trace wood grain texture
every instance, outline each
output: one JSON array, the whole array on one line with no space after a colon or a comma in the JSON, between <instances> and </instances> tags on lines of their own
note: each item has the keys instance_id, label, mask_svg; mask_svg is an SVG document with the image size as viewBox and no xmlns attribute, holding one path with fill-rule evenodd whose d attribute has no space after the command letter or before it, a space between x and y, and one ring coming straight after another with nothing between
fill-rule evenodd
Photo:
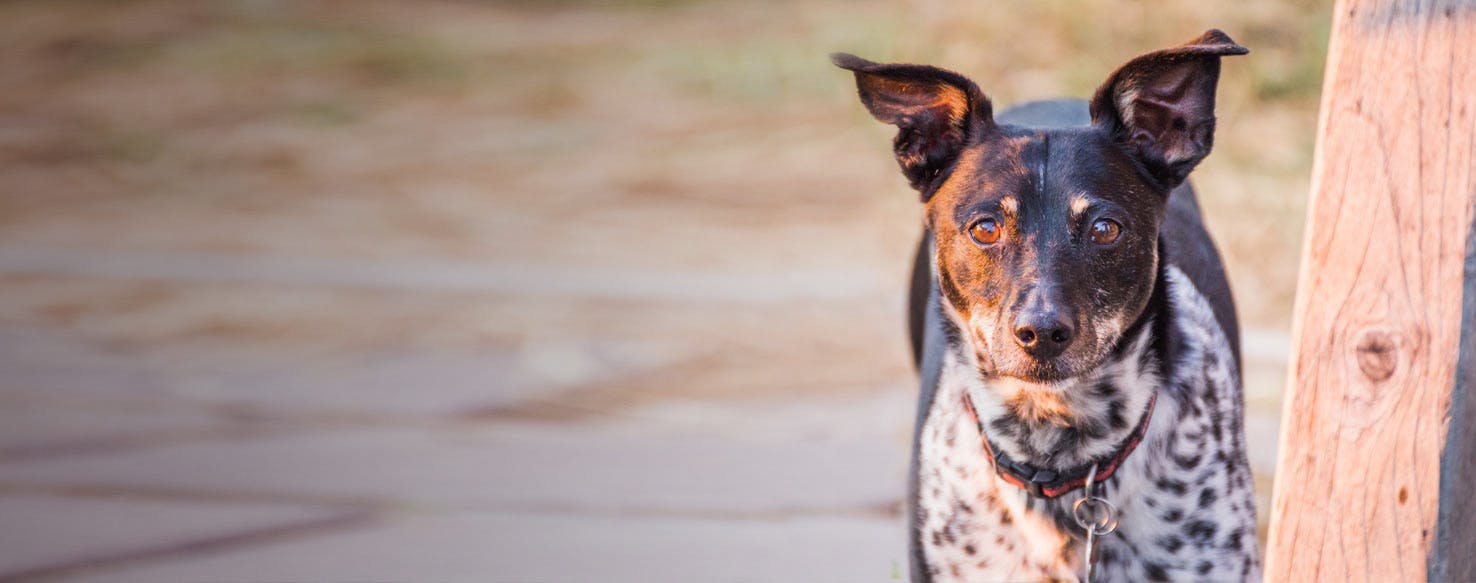
<instances>
[{"instance_id":1,"label":"wood grain texture","mask_svg":"<svg viewBox=\"0 0 1476 583\"><path fill-rule=\"evenodd\" d=\"M1459 354L1465 251L1476 198L1476 1L1397 2L1386 0L1339 0L1332 27L1294 332L1293 350L1265 571L1269 581L1425 581L1439 506L1440 463Z\"/></svg>"}]
</instances>

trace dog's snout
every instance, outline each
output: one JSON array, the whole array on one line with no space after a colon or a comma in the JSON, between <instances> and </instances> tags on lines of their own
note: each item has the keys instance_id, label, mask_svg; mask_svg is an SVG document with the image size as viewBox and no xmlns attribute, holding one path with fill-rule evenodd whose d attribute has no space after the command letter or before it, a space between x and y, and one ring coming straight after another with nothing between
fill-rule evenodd
<instances>
[{"instance_id":1,"label":"dog's snout","mask_svg":"<svg viewBox=\"0 0 1476 583\"><path fill-rule=\"evenodd\" d=\"M1056 309L1041 309L1039 310L1027 310L1015 319L1014 334L1015 341L1031 356L1042 359L1052 358L1060 354L1070 345L1075 335L1074 325Z\"/></svg>"}]
</instances>

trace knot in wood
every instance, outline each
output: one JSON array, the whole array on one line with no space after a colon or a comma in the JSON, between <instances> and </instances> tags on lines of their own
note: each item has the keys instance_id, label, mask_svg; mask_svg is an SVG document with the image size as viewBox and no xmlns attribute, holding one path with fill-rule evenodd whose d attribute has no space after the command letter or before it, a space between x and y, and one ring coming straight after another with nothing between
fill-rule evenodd
<instances>
[{"instance_id":1,"label":"knot in wood","mask_svg":"<svg viewBox=\"0 0 1476 583\"><path fill-rule=\"evenodd\" d=\"M1398 368L1398 349L1396 338L1388 332L1383 330L1368 330L1361 334L1355 345L1356 359L1361 372L1370 380L1377 383L1389 379Z\"/></svg>"}]
</instances>

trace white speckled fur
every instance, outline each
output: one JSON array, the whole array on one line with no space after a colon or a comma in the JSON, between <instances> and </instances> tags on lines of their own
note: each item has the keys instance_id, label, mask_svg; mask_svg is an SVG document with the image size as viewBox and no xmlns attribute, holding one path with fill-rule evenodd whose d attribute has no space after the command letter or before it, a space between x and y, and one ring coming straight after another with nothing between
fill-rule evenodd
<instances>
[{"instance_id":1,"label":"white speckled fur","mask_svg":"<svg viewBox=\"0 0 1476 583\"><path fill-rule=\"evenodd\" d=\"M1102 539L1097 581L1243 581L1260 579L1252 482L1244 451L1240 378L1230 346L1206 300L1181 271L1170 266L1166 271L1174 325L1182 339L1172 379L1162 379L1148 356L1148 327L1119 360L1105 364L1086 378L1046 387L1004 382L986 386L970 359L973 351L965 346L949 346L933 403L920 430L916 514L922 557L934 581L989 581L1080 580L1083 540L1064 514L1080 493L1069 493L1055 500L1035 499L997 477L983 451L979 430L960 403L967 391L984 423L1005 413L1003 398L1015 391L1046 390L1059 393L1083 415L1100 415L1086 388L1107 380L1120 390L1135 425L1152 393L1158 392L1157 407L1142 443L1103 488L1105 495L1119 510L1119 531ZM1063 468L1107 454L1126 432L1120 430L1101 442L1107 450L1070 452L1058 460ZM995 442L1019 460L1008 439Z\"/></svg>"}]
</instances>

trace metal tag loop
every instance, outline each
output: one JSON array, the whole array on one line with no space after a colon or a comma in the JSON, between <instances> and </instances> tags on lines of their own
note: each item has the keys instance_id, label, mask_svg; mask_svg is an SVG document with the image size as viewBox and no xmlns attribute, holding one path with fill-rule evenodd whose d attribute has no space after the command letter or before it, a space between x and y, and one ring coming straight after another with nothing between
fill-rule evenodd
<instances>
[{"instance_id":1,"label":"metal tag loop","mask_svg":"<svg viewBox=\"0 0 1476 583\"><path fill-rule=\"evenodd\" d=\"M1096 481L1097 467L1094 463L1088 474L1083 491L1083 496L1072 505L1072 514L1075 521L1086 533L1083 582L1091 583L1094 574L1096 537L1113 533L1118 526L1117 509L1113 504L1104 498L1097 496Z\"/></svg>"},{"instance_id":2,"label":"metal tag loop","mask_svg":"<svg viewBox=\"0 0 1476 583\"><path fill-rule=\"evenodd\" d=\"M1072 507L1073 517L1078 525L1085 530L1099 536L1113 533L1117 527L1117 510L1114 505L1104 498L1096 497L1084 498L1076 500Z\"/></svg>"}]
</instances>

